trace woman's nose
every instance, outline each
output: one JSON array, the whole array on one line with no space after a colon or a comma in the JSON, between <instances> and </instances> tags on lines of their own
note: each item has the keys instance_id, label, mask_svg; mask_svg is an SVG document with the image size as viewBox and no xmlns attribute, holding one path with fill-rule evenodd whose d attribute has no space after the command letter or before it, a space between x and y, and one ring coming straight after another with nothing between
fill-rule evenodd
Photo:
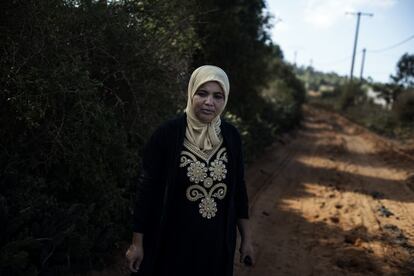
<instances>
[{"instance_id":1,"label":"woman's nose","mask_svg":"<svg viewBox=\"0 0 414 276\"><path fill-rule=\"evenodd\" d=\"M213 97L210 95L206 97L205 103L208 104L212 105L213 103Z\"/></svg>"}]
</instances>

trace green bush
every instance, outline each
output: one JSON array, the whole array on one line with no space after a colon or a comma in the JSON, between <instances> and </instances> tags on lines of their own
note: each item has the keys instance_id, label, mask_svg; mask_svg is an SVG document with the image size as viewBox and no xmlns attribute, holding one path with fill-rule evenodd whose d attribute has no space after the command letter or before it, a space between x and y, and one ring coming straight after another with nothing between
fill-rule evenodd
<instances>
[{"instance_id":1,"label":"green bush","mask_svg":"<svg viewBox=\"0 0 414 276\"><path fill-rule=\"evenodd\" d=\"M358 123L382 135L384 135L390 138L397 138L402 140L409 139L413 136L414 130L413 120L408 119L411 115L404 117L407 120L401 120L396 114L396 110L390 110L376 104L368 98L360 97L358 101L356 101L345 110L340 110L339 101L342 99L339 97L317 98L312 99L311 103L317 107L325 108L329 110L339 112L353 121ZM409 107L412 104L410 100L405 99L395 103L394 108L402 111L406 111L409 115L413 109ZM409 98L412 96L404 96Z\"/></svg>"},{"instance_id":2,"label":"green bush","mask_svg":"<svg viewBox=\"0 0 414 276\"><path fill-rule=\"evenodd\" d=\"M0 221L3 226L0 230L0 275L59 275L104 267L112 258L114 250L130 239L130 220L135 184L141 161L140 153L149 136L158 125L184 108L188 73L196 66L210 62L221 66L229 73L232 89L227 118L239 127L246 150L246 158L250 160L272 142L274 135L282 130L293 127L298 120L303 99L303 89L289 67L284 66L280 49L270 44L266 32L267 17L263 13L264 2L260 0L238 3L228 3L224 1L181 1L177 0L105 1L18 0L3 2L0 16L5 24L0 27L0 83L3 90L0 96L0 123L2 130L0 134ZM274 103L264 100L259 93L274 76L284 80L283 86ZM278 66L270 63L277 50Z\"/></svg>"},{"instance_id":3,"label":"green bush","mask_svg":"<svg viewBox=\"0 0 414 276\"><path fill-rule=\"evenodd\" d=\"M172 1L159 1L159 5L150 5L149 1L129 2L114 2L109 5L87 1L74 2L53 0L55 1L9 1L1 12L1 17L7 24L0 34L1 50L0 84L3 90L0 96L2 131L0 137L1 146L0 205L1 222L5 227L0 228L0 275L60 275L66 272L101 267L121 241L130 237L130 209L134 188L134 181L139 173L140 153L144 143L155 127L181 107L186 95L181 92L181 80L177 77L187 70L193 47L195 34L191 22L180 19L187 18L186 9Z\"/></svg>"},{"instance_id":4,"label":"green bush","mask_svg":"<svg viewBox=\"0 0 414 276\"><path fill-rule=\"evenodd\" d=\"M197 8L200 14L197 18L200 23L195 26L200 38L200 47L195 53L193 63L195 68L201 64L215 64L221 67L228 73L231 84L231 92L228 107L229 112L241 119L247 134L243 137L245 146L245 158L250 161L259 154L273 141L276 134L296 126L300 119L300 105L304 102L305 92L303 85L296 77L291 66L287 65L283 60L283 55L281 49L272 43L269 36L270 16L263 11L265 4L264 0L238 1L226 1L206 0L197 2ZM262 92L274 78L284 82L283 95L275 97L276 103L263 98Z\"/></svg>"},{"instance_id":5,"label":"green bush","mask_svg":"<svg viewBox=\"0 0 414 276\"><path fill-rule=\"evenodd\" d=\"M355 82L351 82L341 86L340 88L341 92L341 94L338 102L338 106L340 110L344 111L348 109L349 107L353 106L365 96L365 92L362 89L360 84Z\"/></svg>"},{"instance_id":6,"label":"green bush","mask_svg":"<svg viewBox=\"0 0 414 276\"><path fill-rule=\"evenodd\" d=\"M351 119L380 134L392 137L394 136L394 130L397 125L397 123L395 119L392 115L390 111L385 110L382 106L377 105L369 101L365 101L353 106L349 107L344 114Z\"/></svg>"},{"instance_id":7,"label":"green bush","mask_svg":"<svg viewBox=\"0 0 414 276\"><path fill-rule=\"evenodd\" d=\"M405 123L413 123L414 121L414 89L410 89L403 92L399 95L393 105L392 109L396 116L399 121Z\"/></svg>"}]
</instances>

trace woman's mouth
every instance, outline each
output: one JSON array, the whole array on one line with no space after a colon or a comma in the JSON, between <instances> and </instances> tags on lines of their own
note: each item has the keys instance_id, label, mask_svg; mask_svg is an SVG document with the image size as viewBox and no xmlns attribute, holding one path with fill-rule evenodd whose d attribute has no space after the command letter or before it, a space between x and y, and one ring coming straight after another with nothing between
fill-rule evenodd
<instances>
[{"instance_id":1,"label":"woman's mouth","mask_svg":"<svg viewBox=\"0 0 414 276\"><path fill-rule=\"evenodd\" d=\"M205 109L201 109L201 112L208 115L214 114L214 111L212 110Z\"/></svg>"}]
</instances>

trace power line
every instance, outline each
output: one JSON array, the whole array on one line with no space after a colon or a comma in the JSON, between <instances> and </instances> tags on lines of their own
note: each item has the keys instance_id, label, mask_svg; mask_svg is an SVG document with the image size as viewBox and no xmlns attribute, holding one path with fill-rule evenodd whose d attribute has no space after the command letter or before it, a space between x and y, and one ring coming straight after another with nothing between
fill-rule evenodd
<instances>
[{"instance_id":1,"label":"power line","mask_svg":"<svg viewBox=\"0 0 414 276\"><path fill-rule=\"evenodd\" d=\"M399 46L413 39L414 39L414 35L411 35L411 36L407 38L402 41L388 47L379 49L372 50L368 50L368 52L373 53L378 53L390 50Z\"/></svg>"},{"instance_id":2,"label":"power line","mask_svg":"<svg viewBox=\"0 0 414 276\"><path fill-rule=\"evenodd\" d=\"M341 58L335 60L327 61L318 62L319 65L333 65L337 64L342 63L349 60L352 56L353 55L348 55L348 56Z\"/></svg>"},{"instance_id":3,"label":"power line","mask_svg":"<svg viewBox=\"0 0 414 276\"><path fill-rule=\"evenodd\" d=\"M387 51L397 47L413 39L414 39L414 35L411 35L411 36L399 42L387 47L379 49L372 50L366 49L366 53L373 53L375 54ZM349 55L338 59L327 61L317 62L318 65L334 65L342 63L349 60L352 56L353 55ZM359 51L358 50L357 54L363 53L363 50Z\"/></svg>"},{"instance_id":4,"label":"power line","mask_svg":"<svg viewBox=\"0 0 414 276\"><path fill-rule=\"evenodd\" d=\"M366 50L367 53L373 53L375 54L387 51L397 47L413 39L414 39L414 35L411 35L411 36L399 42L387 47L378 49L371 50L367 49ZM327 61L318 62L319 65L333 65L337 64L342 63L348 60L353 56L351 55L349 55L338 59ZM361 53L364 51L362 50L360 51L358 51L357 54Z\"/></svg>"}]
</instances>

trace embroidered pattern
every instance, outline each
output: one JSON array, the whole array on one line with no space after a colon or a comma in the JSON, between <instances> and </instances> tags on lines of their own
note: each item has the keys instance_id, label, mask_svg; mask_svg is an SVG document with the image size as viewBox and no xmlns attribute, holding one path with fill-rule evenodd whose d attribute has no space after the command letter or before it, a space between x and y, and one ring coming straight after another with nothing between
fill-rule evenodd
<instances>
[{"instance_id":1,"label":"embroidered pattern","mask_svg":"<svg viewBox=\"0 0 414 276\"><path fill-rule=\"evenodd\" d=\"M216 200L220 200L224 199L227 192L227 184L219 182L225 179L227 174L226 163L228 163L226 149L222 148L217 152L221 144L219 145L209 153L205 153L196 149L189 144L185 142L184 145L188 151L184 149L181 153L180 164L181 169L187 167L187 176L192 184L186 190L186 198L192 202L201 201L198 205L200 214L203 218L210 219L216 216L217 211L218 212ZM211 162L209 162L216 152L217 154L215 159ZM195 155L201 158L203 161L198 160Z\"/></svg>"},{"instance_id":2,"label":"embroidered pattern","mask_svg":"<svg viewBox=\"0 0 414 276\"><path fill-rule=\"evenodd\" d=\"M209 168L210 172L210 176L215 180L222 181L220 180L225 179L227 171L223 161L217 159L212 162L210 167Z\"/></svg>"},{"instance_id":3,"label":"embroidered pattern","mask_svg":"<svg viewBox=\"0 0 414 276\"><path fill-rule=\"evenodd\" d=\"M208 170L205 166L205 164L200 162L201 161L191 162L188 168L187 176L189 177L191 182L199 183L207 177L207 172Z\"/></svg>"},{"instance_id":4,"label":"embroidered pattern","mask_svg":"<svg viewBox=\"0 0 414 276\"><path fill-rule=\"evenodd\" d=\"M210 160L217 151L221 146L222 145L222 141L214 148L212 150L206 151L207 152L202 151L186 140L184 141L184 145L191 153L185 151L184 154L188 154L195 158L193 154L197 155L199 157L205 161L207 163L209 163ZM223 148L220 150L222 155L225 150L225 148Z\"/></svg>"},{"instance_id":5,"label":"embroidered pattern","mask_svg":"<svg viewBox=\"0 0 414 276\"><path fill-rule=\"evenodd\" d=\"M215 215L217 211L217 203L211 198L203 198L201 201L200 205L199 203L199 211L202 216L203 217L209 219L215 216Z\"/></svg>"},{"instance_id":6,"label":"embroidered pattern","mask_svg":"<svg viewBox=\"0 0 414 276\"><path fill-rule=\"evenodd\" d=\"M203 184L205 188L210 188L213 184L213 179L209 177L208 177L204 179Z\"/></svg>"}]
</instances>

